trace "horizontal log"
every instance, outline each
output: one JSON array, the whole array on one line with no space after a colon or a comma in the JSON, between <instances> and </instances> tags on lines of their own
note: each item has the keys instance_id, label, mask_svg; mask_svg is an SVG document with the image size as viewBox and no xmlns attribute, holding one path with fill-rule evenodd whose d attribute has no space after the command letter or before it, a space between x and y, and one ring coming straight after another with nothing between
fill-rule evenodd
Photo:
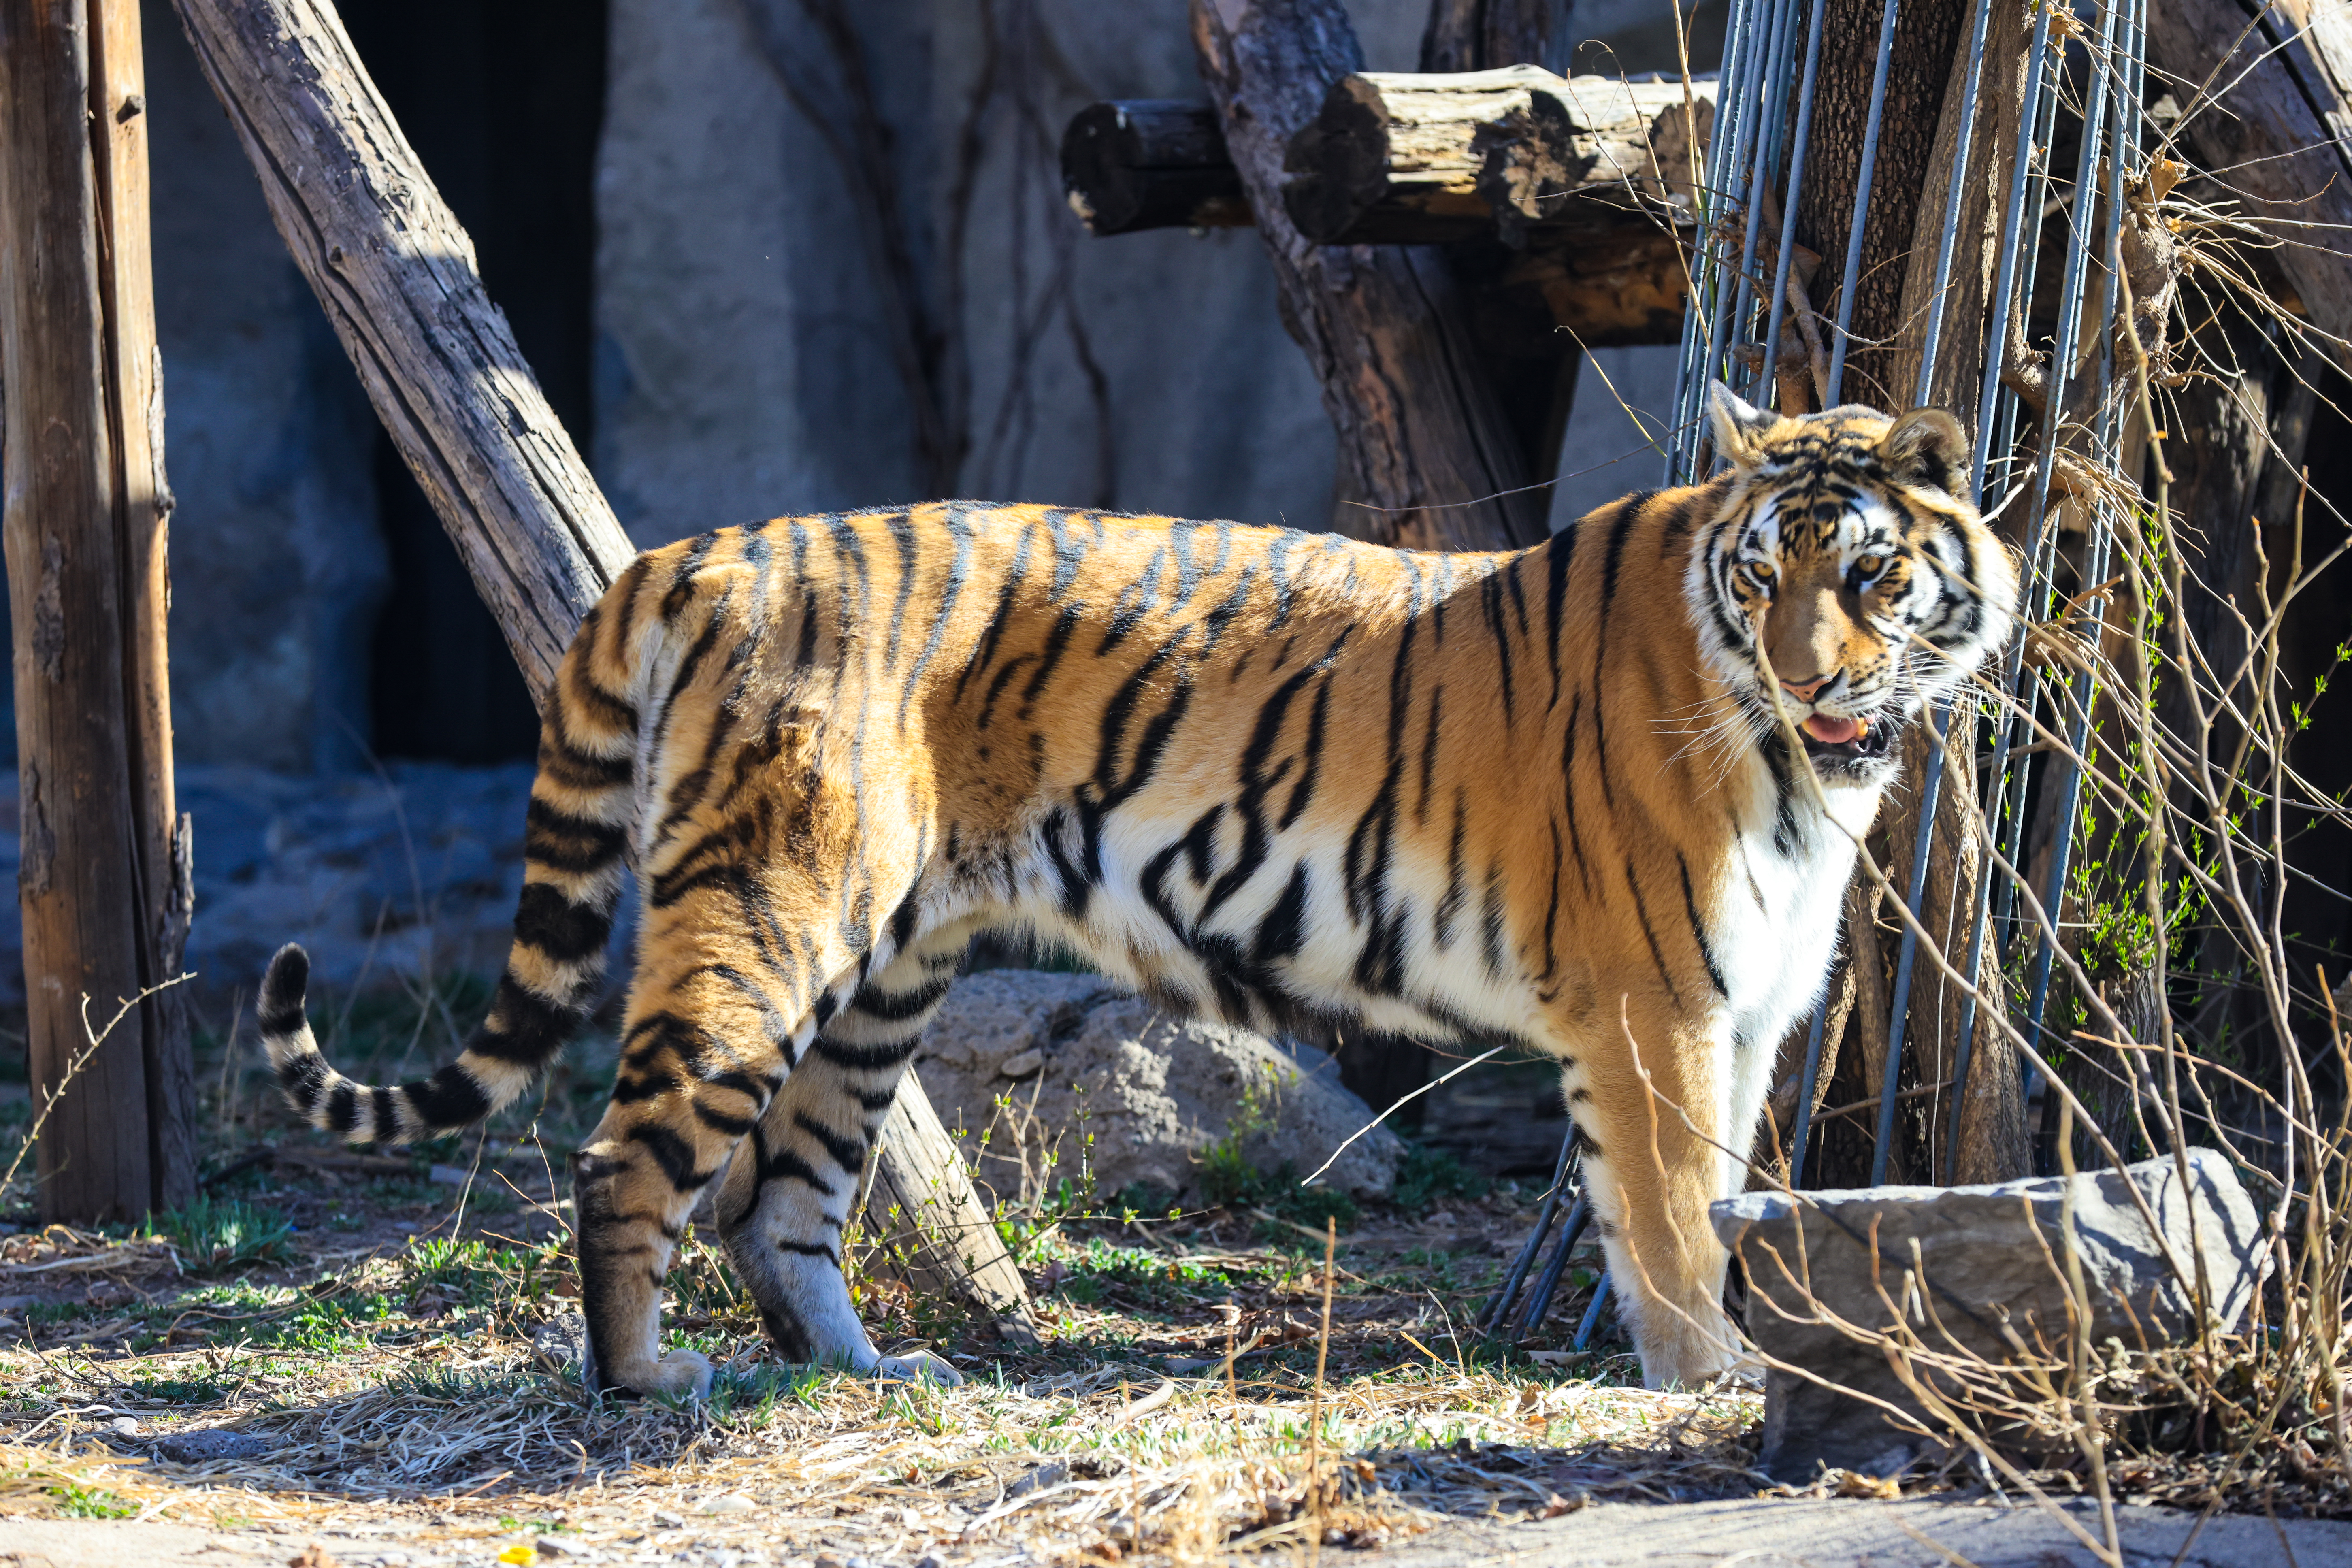
<instances>
[{"instance_id":1,"label":"horizontal log","mask_svg":"<svg viewBox=\"0 0 2352 1568\"><path fill-rule=\"evenodd\" d=\"M1671 82L1636 84L1596 76L1564 79L1533 66L1446 75L1357 73L1333 83L1317 117L1294 136L1286 152L1285 209L1304 236L1321 244L1438 243L1495 233L1514 246L1527 244L1538 227L1608 227L1649 207L1670 219L1689 216L1693 146L1702 147L1712 124L1714 83Z\"/></svg>"},{"instance_id":2,"label":"horizontal log","mask_svg":"<svg viewBox=\"0 0 2352 1568\"><path fill-rule=\"evenodd\" d=\"M1556 353L1561 332L1586 347L1676 342L1686 279L1681 247L1689 232L1693 173L1713 123L1715 84L1673 82L1632 84L1599 77L1561 78L1528 66L1446 76L1360 73L1333 84L1317 118L1292 138L1286 154L1285 214L1316 243L1419 244L1500 241L1498 255L1475 258L1478 335L1492 350L1544 356ZM1246 225L1253 220L1211 105L1166 100L1112 100L1090 105L1071 122L1062 146L1069 204L1097 237L1157 227Z\"/></svg>"},{"instance_id":3,"label":"horizontal log","mask_svg":"<svg viewBox=\"0 0 2352 1568\"><path fill-rule=\"evenodd\" d=\"M1061 148L1062 169L1070 205L1095 236L1107 236L1158 227L1243 226L1253 222L1239 173L1229 157L1213 106L1204 102L1150 100L1099 101L1080 111L1066 128Z\"/></svg>"}]
</instances>

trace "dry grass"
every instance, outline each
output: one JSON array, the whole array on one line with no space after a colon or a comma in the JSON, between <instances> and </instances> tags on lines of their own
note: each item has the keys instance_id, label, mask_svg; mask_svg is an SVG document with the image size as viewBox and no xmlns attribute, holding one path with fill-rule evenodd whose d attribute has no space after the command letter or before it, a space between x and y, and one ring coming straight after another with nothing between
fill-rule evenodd
<instances>
[{"instance_id":1,"label":"dry grass","mask_svg":"<svg viewBox=\"0 0 2352 1568\"><path fill-rule=\"evenodd\" d=\"M982 1326L914 1300L889 1278L861 1279L859 1300L879 1343L927 1342L956 1357L970 1380L960 1389L887 1384L775 1362L714 1249L691 1237L673 1277L672 1334L720 1362L719 1386L705 1405L596 1404L533 1360L530 1331L574 1304L561 1229L535 1241L521 1234L551 1194L525 1179L514 1211L480 1215L478 1185L462 1240L448 1238L458 1194L283 1162L284 1189L257 1171L248 1200L297 1216L294 1255L204 1277L183 1242L54 1229L0 1240L0 1298L33 1288L56 1300L0 1325L0 1515L32 1512L420 1531L444 1542L503 1539L529 1523L605 1541L755 1542L762 1552L982 1560L1015 1548L1057 1560L1191 1559L1308 1542L1368 1546L1458 1515L1548 1518L1600 1498L1680 1499L1753 1492L1754 1394L1654 1394L1622 1385L1633 1368L1621 1343L1569 1367L1461 1332L1533 1209L1533 1194L1507 1191L1420 1215L1372 1214L1339 1247L1332 1269L1296 1226L1235 1210L1156 1227L1067 1221L1027 1251L1045 1344L1007 1355ZM154 1451L156 1436L193 1427L235 1429L269 1445L249 1458L176 1465ZM435 1207L422 1236L389 1234L386 1221ZM1328 1341L1318 1331L1326 1278L1334 1289Z\"/></svg>"}]
</instances>

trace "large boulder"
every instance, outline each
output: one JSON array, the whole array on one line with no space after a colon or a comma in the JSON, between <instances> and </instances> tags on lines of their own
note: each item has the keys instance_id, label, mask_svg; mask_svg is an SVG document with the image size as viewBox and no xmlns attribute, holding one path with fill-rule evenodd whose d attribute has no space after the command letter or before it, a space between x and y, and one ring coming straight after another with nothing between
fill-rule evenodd
<instances>
[{"instance_id":1,"label":"large boulder","mask_svg":"<svg viewBox=\"0 0 2352 1568\"><path fill-rule=\"evenodd\" d=\"M1749 1279L1747 1331L1767 1359L1763 1469L1781 1481L1808 1481L1823 1465L1882 1475L1904 1468L1926 1442L1897 1426L1874 1398L1912 1415L1931 1433L1939 1428L1893 1369L1876 1336L1896 1332L1891 1301L1927 1352L1912 1367L1929 1386L1952 1386L1931 1370L1931 1357L1962 1352L1992 1367L2017 1361L2004 1325L2026 1344L2053 1346L2063 1356L2071 1341L2060 1226L2072 1185L2071 1227L2091 1309L2091 1342L2103 1363L2116 1341L2128 1351L2195 1335L2198 1258L2210 1287L2213 1326L2229 1331L2262 1279L2261 1215L2224 1157L2210 1149L2188 1151L2191 1193L2185 1193L2172 1157L2084 1174L1951 1188L1891 1187L1795 1193L1756 1191L1713 1205L1717 1237L1744 1259ZM2003 1445L2032 1447L2031 1432L1996 1425L1987 1435ZM2158 1221L2161 1246L2126 1179Z\"/></svg>"},{"instance_id":2,"label":"large boulder","mask_svg":"<svg viewBox=\"0 0 2352 1568\"><path fill-rule=\"evenodd\" d=\"M1103 1198L1139 1184L1190 1201L1202 1195L1204 1152L1223 1141L1250 1166L1272 1175L1286 1162L1302 1178L1373 1119L1373 1110L1339 1083L1335 1061L1318 1050L1223 1024L1181 1018L1116 990L1097 976L990 970L958 980L924 1037L914 1062L916 1073L950 1133L960 1131L982 1184L1010 1200L1076 1174L1084 1159ZM1349 1144L1322 1182L1361 1197L1387 1193L1404 1147L1401 1140L1382 1126Z\"/></svg>"}]
</instances>

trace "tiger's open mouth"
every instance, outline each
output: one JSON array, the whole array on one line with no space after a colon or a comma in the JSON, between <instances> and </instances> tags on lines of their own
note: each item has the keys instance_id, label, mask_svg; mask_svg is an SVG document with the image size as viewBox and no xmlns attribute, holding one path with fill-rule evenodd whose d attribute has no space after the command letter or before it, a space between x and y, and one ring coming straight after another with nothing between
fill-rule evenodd
<instances>
[{"instance_id":1,"label":"tiger's open mouth","mask_svg":"<svg viewBox=\"0 0 2352 1568\"><path fill-rule=\"evenodd\" d=\"M1853 762L1873 760L1888 755L1893 744L1896 727L1885 715L1874 721L1818 712L1806 719L1801 726L1808 753L1818 759Z\"/></svg>"}]
</instances>

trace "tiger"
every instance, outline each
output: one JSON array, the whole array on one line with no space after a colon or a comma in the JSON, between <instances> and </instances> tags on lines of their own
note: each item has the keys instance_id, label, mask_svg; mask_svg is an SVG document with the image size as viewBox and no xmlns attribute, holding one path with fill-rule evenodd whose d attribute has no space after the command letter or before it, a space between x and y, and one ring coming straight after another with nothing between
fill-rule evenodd
<instances>
[{"instance_id":1,"label":"tiger","mask_svg":"<svg viewBox=\"0 0 2352 1568\"><path fill-rule=\"evenodd\" d=\"M852 1306L842 1251L859 1179L910 1058L976 934L993 931L1066 950L1169 1009L1314 1039L1343 1032L1459 1048L1506 1043L1556 1057L1619 1312L1650 1386L1698 1385L1741 1364L1707 1205L1742 1188L1779 1044L1824 991L1853 861L1919 713L1962 684L2011 629L2016 568L1969 499L1967 436L1948 412L1771 414L1716 385L1708 407L1721 471L1703 483L1631 495L1517 552L1422 552L1279 528L963 500L771 521L703 534L640 554L583 621L545 699L512 949L484 1019L456 1060L398 1088L357 1085L325 1063L306 1018L307 957L292 943L274 956L258 994L261 1033L287 1100L311 1123L356 1142L399 1146L474 1123L521 1095L598 1005L614 910L633 873L641 904L611 1101L569 1166L592 1385L620 1396L707 1394L712 1367L692 1350L659 1351L661 1298L674 1249L706 1188L722 1246L781 1356L887 1377L961 1380L937 1354L880 1355Z\"/></svg>"}]
</instances>

